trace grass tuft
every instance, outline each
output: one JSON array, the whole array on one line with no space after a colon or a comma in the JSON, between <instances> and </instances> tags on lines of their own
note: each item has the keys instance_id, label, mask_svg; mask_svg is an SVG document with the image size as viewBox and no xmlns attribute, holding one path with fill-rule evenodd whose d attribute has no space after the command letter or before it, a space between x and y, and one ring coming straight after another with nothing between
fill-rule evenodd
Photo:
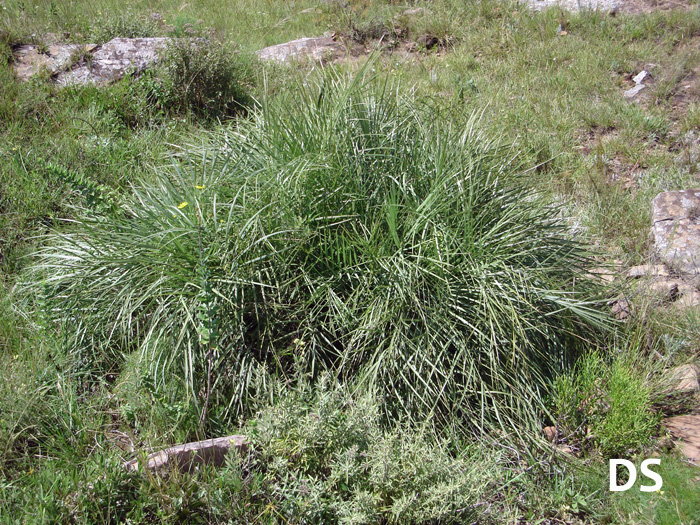
<instances>
[{"instance_id":1,"label":"grass tuft","mask_svg":"<svg viewBox=\"0 0 700 525\"><path fill-rule=\"evenodd\" d=\"M72 349L93 363L117 362L122 353L140 352L153 376L164 382L172 370L183 376L204 411L210 403L239 413L245 406L256 369L285 374L299 359L312 374L327 368L381 390L389 412L439 416L444 423L453 418L473 428L484 428L489 421L507 427L511 418L532 416L549 377L569 363L590 333L604 325L592 302L597 286L584 273L591 262L582 246L571 237L557 210L520 185L514 153L480 132L476 117L460 130L432 120L387 86L369 85L360 75L348 82L328 77L320 86L263 108L252 121L223 136L216 146L191 154L171 172L160 171L153 182L136 188L121 214L79 221L72 232L54 235L40 253L34 282L42 285L56 321L70 334Z\"/></svg>"}]
</instances>

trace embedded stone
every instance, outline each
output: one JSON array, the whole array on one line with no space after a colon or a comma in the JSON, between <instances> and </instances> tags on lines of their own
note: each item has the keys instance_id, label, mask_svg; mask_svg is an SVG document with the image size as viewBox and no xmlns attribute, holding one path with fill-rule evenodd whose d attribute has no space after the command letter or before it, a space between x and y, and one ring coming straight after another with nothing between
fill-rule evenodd
<instances>
[{"instance_id":1,"label":"embedded stone","mask_svg":"<svg viewBox=\"0 0 700 525\"><path fill-rule=\"evenodd\" d=\"M651 74L647 71L646 70L642 70L642 71L635 76L634 76L632 80L637 84L641 84L644 82L649 82L653 79L652 78Z\"/></svg>"},{"instance_id":2,"label":"embedded stone","mask_svg":"<svg viewBox=\"0 0 700 525\"><path fill-rule=\"evenodd\" d=\"M669 273L667 268L662 265L638 265L631 267L628 271L627 276L632 279L644 277L669 277Z\"/></svg>"},{"instance_id":3,"label":"embedded stone","mask_svg":"<svg viewBox=\"0 0 700 525\"><path fill-rule=\"evenodd\" d=\"M425 9L421 7L416 7L418 8L412 8L408 9L403 12L403 15L408 16L413 16L422 15L425 13Z\"/></svg>"},{"instance_id":4,"label":"embedded stone","mask_svg":"<svg viewBox=\"0 0 700 525\"><path fill-rule=\"evenodd\" d=\"M674 302L681 296L680 287L682 283L676 279L664 279L662 280L658 280L653 282L648 285L648 290L664 302Z\"/></svg>"},{"instance_id":5,"label":"embedded stone","mask_svg":"<svg viewBox=\"0 0 700 525\"><path fill-rule=\"evenodd\" d=\"M330 36L320 36L322 37L304 38L265 48L257 51L258 58L265 61L270 61L284 63L296 59L308 58L317 61L330 61L338 58L346 53L345 45L335 40Z\"/></svg>"},{"instance_id":6,"label":"embedded stone","mask_svg":"<svg viewBox=\"0 0 700 525\"><path fill-rule=\"evenodd\" d=\"M663 379L665 384L668 384L667 392L696 392L700 390L700 375L697 367L693 365L687 364L686 365L678 366L668 370L665 374Z\"/></svg>"},{"instance_id":7,"label":"embedded stone","mask_svg":"<svg viewBox=\"0 0 700 525\"><path fill-rule=\"evenodd\" d=\"M139 73L156 63L160 52L172 39L162 37L155 38L115 38L95 50L88 59L83 61L76 67L68 71L58 73L56 80L60 85L91 84L106 84L118 80L128 73Z\"/></svg>"},{"instance_id":8,"label":"embedded stone","mask_svg":"<svg viewBox=\"0 0 700 525\"><path fill-rule=\"evenodd\" d=\"M537 10L543 10L552 6L557 6L571 12L588 11L599 11L611 13L615 13L619 10L620 4L618 0L524 0L525 4L532 9Z\"/></svg>"},{"instance_id":9,"label":"embedded stone","mask_svg":"<svg viewBox=\"0 0 700 525\"><path fill-rule=\"evenodd\" d=\"M555 443L557 439L557 434L556 427L552 426L549 426L542 429L545 436L546 440L552 443Z\"/></svg>"},{"instance_id":10,"label":"embedded stone","mask_svg":"<svg viewBox=\"0 0 700 525\"><path fill-rule=\"evenodd\" d=\"M681 273L692 274L700 273L700 189L690 189L692 190L665 192L660 194L652 201L652 235L654 242L656 255L669 267Z\"/></svg>"},{"instance_id":11,"label":"embedded stone","mask_svg":"<svg viewBox=\"0 0 700 525\"><path fill-rule=\"evenodd\" d=\"M637 95L644 89L646 88L646 84L636 84L634 87L624 92L623 95L626 98L633 98Z\"/></svg>"},{"instance_id":12,"label":"embedded stone","mask_svg":"<svg viewBox=\"0 0 700 525\"><path fill-rule=\"evenodd\" d=\"M567 445L557 445L557 451L563 454L568 455L574 455L574 452L573 448Z\"/></svg>"},{"instance_id":13,"label":"embedded stone","mask_svg":"<svg viewBox=\"0 0 700 525\"><path fill-rule=\"evenodd\" d=\"M682 415L669 418L663 420L663 424L672 436L675 444L679 447L682 454L693 464L700 466L700 415Z\"/></svg>"},{"instance_id":14,"label":"embedded stone","mask_svg":"<svg viewBox=\"0 0 700 525\"><path fill-rule=\"evenodd\" d=\"M210 439L179 445L154 453L147 456L145 467L150 470L158 470L173 467L183 472L190 472L200 465L207 465L222 466L225 462L227 454L234 451L242 452L246 450L248 445L247 437L240 435L233 435L224 437ZM125 468L130 471L138 470L140 461L136 458L126 463Z\"/></svg>"},{"instance_id":15,"label":"embedded stone","mask_svg":"<svg viewBox=\"0 0 700 525\"><path fill-rule=\"evenodd\" d=\"M676 306L679 308L687 308L694 307L700 305L700 291L693 285L684 284L679 287L680 296L676 302Z\"/></svg>"},{"instance_id":16,"label":"embedded stone","mask_svg":"<svg viewBox=\"0 0 700 525\"><path fill-rule=\"evenodd\" d=\"M27 81L32 77L44 71L50 76L55 75L70 68L81 54L89 53L95 49L97 45L59 44L52 44L47 46L31 45L20 45L15 48L12 66L18 79L22 81Z\"/></svg>"},{"instance_id":17,"label":"embedded stone","mask_svg":"<svg viewBox=\"0 0 700 525\"><path fill-rule=\"evenodd\" d=\"M630 317L632 308L630 303L624 298L620 298L612 301L608 304L611 306L611 312L617 320L624 320Z\"/></svg>"},{"instance_id":18,"label":"embedded stone","mask_svg":"<svg viewBox=\"0 0 700 525\"><path fill-rule=\"evenodd\" d=\"M594 268L590 270L590 277L600 279L606 282L613 282L617 274L615 269L608 267L604 267L600 268Z\"/></svg>"}]
</instances>

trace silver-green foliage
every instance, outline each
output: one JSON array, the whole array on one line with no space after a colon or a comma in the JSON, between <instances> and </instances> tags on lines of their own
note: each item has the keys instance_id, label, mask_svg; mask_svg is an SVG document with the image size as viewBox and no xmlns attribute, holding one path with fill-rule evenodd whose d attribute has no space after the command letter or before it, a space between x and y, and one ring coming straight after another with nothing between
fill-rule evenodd
<instances>
[{"instance_id":1,"label":"silver-green foliage","mask_svg":"<svg viewBox=\"0 0 700 525\"><path fill-rule=\"evenodd\" d=\"M389 431L383 429L379 404L372 395L352 396L347 389L331 382L324 376L317 387L296 389L274 406L265 408L248 427L255 449L262 452L253 458L252 470L264 473L269 501L263 512L293 523L472 523L487 509L481 502L505 480L496 465L504 459L497 454L484 452L486 448L476 446L455 457L444 443L435 442L430 433L401 423Z\"/></svg>"},{"instance_id":2,"label":"silver-green foliage","mask_svg":"<svg viewBox=\"0 0 700 525\"><path fill-rule=\"evenodd\" d=\"M164 381L173 370L185 378L194 399L206 404L207 391L217 392L212 404L227 414L244 410L253 385L259 388L268 372L286 372L294 361L313 374L326 368L379 389L388 412L453 417L479 428L488 420L508 424L507 418L532 416L540 405L541 390L554 370L560 370L602 323L592 303L597 285L585 273L591 262L582 245L571 238L558 209L548 206L520 184L515 153L481 132L478 118L466 119L461 126L442 123L437 112L385 85L367 82L361 73L349 82L326 76L318 87L304 88L266 104L249 120L182 157L173 170L161 170L136 188L120 214L80 220L71 231L55 235L40 253L36 282L42 282L55 319L63 322L72 347L92 363L126 352L139 351L153 376Z\"/></svg>"}]
</instances>

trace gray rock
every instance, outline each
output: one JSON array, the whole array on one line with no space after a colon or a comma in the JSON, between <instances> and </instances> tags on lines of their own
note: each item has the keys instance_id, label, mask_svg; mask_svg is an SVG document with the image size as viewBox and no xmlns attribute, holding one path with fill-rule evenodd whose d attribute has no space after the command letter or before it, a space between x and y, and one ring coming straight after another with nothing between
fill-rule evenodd
<instances>
[{"instance_id":1,"label":"gray rock","mask_svg":"<svg viewBox=\"0 0 700 525\"><path fill-rule=\"evenodd\" d=\"M600 268L595 268L591 269L589 274L591 278L598 279L602 280L606 282L613 282L617 274L616 269L611 267L604 267Z\"/></svg>"},{"instance_id":2,"label":"gray rock","mask_svg":"<svg viewBox=\"0 0 700 525\"><path fill-rule=\"evenodd\" d=\"M623 298L613 300L609 304L611 307L611 312L617 320L625 320L632 316L632 305L627 299Z\"/></svg>"},{"instance_id":3,"label":"gray rock","mask_svg":"<svg viewBox=\"0 0 700 525\"><path fill-rule=\"evenodd\" d=\"M158 470L170 467L175 467L184 472L192 471L196 466L203 464L223 465L228 453L235 450L241 452L247 449L248 443L245 436L237 435L225 436L176 446L151 454L147 458L146 467L150 470ZM124 466L126 470L133 471L139 469L139 459L128 461Z\"/></svg>"},{"instance_id":4,"label":"gray rock","mask_svg":"<svg viewBox=\"0 0 700 525\"><path fill-rule=\"evenodd\" d=\"M550 442L551 443L555 443L557 439L557 430L555 426L549 426L542 429L546 440Z\"/></svg>"},{"instance_id":5,"label":"gray rock","mask_svg":"<svg viewBox=\"0 0 700 525\"><path fill-rule=\"evenodd\" d=\"M679 290L680 296L675 303L676 307L681 308L687 308L694 307L700 305L700 292L695 286L688 284L683 284L679 286Z\"/></svg>"},{"instance_id":6,"label":"gray rock","mask_svg":"<svg viewBox=\"0 0 700 525\"><path fill-rule=\"evenodd\" d=\"M69 71L58 73L56 80L60 85L91 84L106 84L117 80L126 74L132 72L140 72L157 62L159 52L172 40L168 38L115 38L94 51L90 59Z\"/></svg>"},{"instance_id":7,"label":"gray rock","mask_svg":"<svg viewBox=\"0 0 700 525\"><path fill-rule=\"evenodd\" d=\"M669 267L681 273L694 275L700 273L700 188L682 191L664 192L655 197L652 203L652 236L654 241L656 255Z\"/></svg>"},{"instance_id":8,"label":"gray rock","mask_svg":"<svg viewBox=\"0 0 700 525\"><path fill-rule=\"evenodd\" d=\"M13 68L18 79L26 81L44 70L51 76L63 71L70 69L80 55L93 51L98 46L94 45L62 44L52 44L42 49L37 45L20 45L14 51Z\"/></svg>"},{"instance_id":9,"label":"gray rock","mask_svg":"<svg viewBox=\"0 0 700 525\"><path fill-rule=\"evenodd\" d=\"M652 80L651 74L647 71L643 70L635 76L632 80L637 84L641 84L644 82L648 82Z\"/></svg>"},{"instance_id":10,"label":"gray rock","mask_svg":"<svg viewBox=\"0 0 700 525\"><path fill-rule=\"evenodd\" d=\"M626 98L633 98L637 95L644 89L646 88L646 84L636 84L634 87L624 92L623 95Z\"/></svg>"},{"instance_id":11,"label":"gray rock","mask_svg":"<svg viewBox=\"0 0 700 525\"><path fill-rule=\"evenodd\" d=\"M558 6L571 12L577 12L587 10L597 10L611 13L615 13L619 10L620 4L618 0L522 0L531 8L537 10L543 10L551 6Z\"/></svg>"},{"instance_id":12,"label":"gray rock","mask_svg":"<svg viewBox=\"0 0 700 525\"><path fill-rule=\"evenodd\" d=\"M652 282L648 286L648 291L652 294L660 299L662 303L668 303L676 301L681 295L680 289L681 283L678 279L663 279Z\"/></svg>"},{"instance_id":13,"label":"gray rock","mask_svg":"<svg viewBox=\"0 0 700 525\"><path fill-rule=\"evenodd\" d=\"M265 48L256 52L260 60L284 63L294 59L299 59L308 58L317 61L330 61L336 59L345 54L346 50L344 45L328 36L321 36L323 37L304 38Z\"/></svg>"},{"instance_id":14,"label":"gray rock","mask_svg":"<svg viewBox=\"0 0 700 525\"><path fill-rule=\"evenodd\" d=\"M51 44L40 52L40 45L20 45L14 51L13 67L18 78L25 81L44 70L61 85L88 84L103 84L115 81L128 72L140 72L157 61L159 51L171 40L167 38L116 38L103 45Z\"/></svg>"}]
</instances>

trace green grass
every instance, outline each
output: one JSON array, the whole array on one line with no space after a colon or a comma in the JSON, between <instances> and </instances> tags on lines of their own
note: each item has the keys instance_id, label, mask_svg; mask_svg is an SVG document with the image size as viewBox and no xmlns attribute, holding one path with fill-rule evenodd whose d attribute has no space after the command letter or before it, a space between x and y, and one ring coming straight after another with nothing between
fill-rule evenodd
<instances>
[{"instance_id":1,"label":"green grass","mask_svg":"<svg viewBox=\"0 0 700 525\"><path fill-rule=\"evenodd\" d=\"M31 279L35 292L47 300L50 320L66 328L69 351L96 369L118 366L118 354L138 352L155 382L169 381L173 373L184 381L206 420L208 405L245 415L250 385L259 372L285 374L297 359L314 374L325 368L380 389L390 413L426 416L483 431L490 424L513 427L513 418L536 419L540 392L606 324L596 305L600 286L585 273L594 261L558 217L559 210L525 187L511 152L480 132L478 119L468 119L463 130L441 125L390 86L375 87L358 75L349 81L323 78L319 87L276 102L202 152L191 151L171 174L159 169L155 181L135 189L118 214L79 221L78 228L51 238L40 252Z\"/></svg>"},{"instance_id":2,"label":"green grass","mask_svg":"<svg viewBox=\"0 0 700 525\"><path fill-rule=\"evenodd\" d=\"M697 467L690 465L675 455L661 455L661 464L652 468L662 477L664 484L659 492L640 492L639 484L652 484L649 479L642 477L632 489L624 492L608 492L605 488L608 482L607 463L597 469L583 468L577 476L586 492L597 492L592 501L598 523L628 523L649 525L696 524L700 518L700 502L697 491ZM632 458L638 470L643 458Z\"/></svg>"},{"instance_id":3,"label":"green grass","mask_svg":"<svg viewBox=\"0 0 700 525\"><path fill-rule=\"evenodd\" d=\"M641 264L649 259L649 202L658 192L697 186L697 72L700 55L700 9L639 15L569 14L555 8L538 14L508 2L446 0L400 3L372 0L337 2L239 0L198 3L95 0L62 2L0 1L0 385L0 522L202 521L281 522L292 514L360 521L418 521L448 500L475 511L441 517L499 522L697 523L694 471L672 455L662 454L663 494L607 493L607 456L621 454L637 460L654 453L657 413L678 408L659 392L661 368L697 359L698 314L640 308L638 317L609 339L592 338L563 289L592 293L571 280L594 264L580 248L594 246L601 259ZM174 59L168 67L103 88L59 89L43 78L21 85L8 67L12 43L47 43L46 32L60 33L68 41L102 43L116 36L199 36L227 46L224 52L194 56L211 67L192 84ZM265 45L335 31L384 50L371 65L379 81L373 90L321 90L307 64L259 69L247 54ZM238 430L255 434L255 424L266 427L255 438L266 454L219 471L205 470L190 476L126 476L118 464L137 450ZM581 461L567 459L539 441L538 427L554 422L591 427L574 445ZM437 413L484 427L482 416L512 434L490 433L479 444L459 425L438 440L433 433ZM635 103L621 97L639 70L649 68L656 80ZM447 47L405 54L402 45L428 32ZM343 381L342 396L312 386L325 369ZM51 270L36 277L37 246L44 246ZM372 432L354 434L349 425L362 413ZM470 208L450 183L450 174L468 190ZM552 413L550 381L561 372ZM353 453L354 438L367 454L343 463ZM356 483L336 483L342 465ZM361 61L336 69L353 77ZM406 472L412 463L426 466L416 477ZM32 283L29 294L13 288L16 282ZM419 15L402 15L409 6L425 8ZM579 350L589 357L569 368ZM530 447L513 446L518 432ZM397 416L411 413L415 426ZM215 96L223 85L230 97Z\"/></svg>"},{"instance_id":4,"label":"green grass","mask_svg":"<svg viewBox=\"0 0 700 525\"><path fill-rule=\"evenodd\" d=\"M121 192L151 164L160 162L172 148L171 144L201 129L244 113L248 106L252 106L257 76L254 62L226 47L211 43L194 48L172 45L162 60L160 68L135 78L128 77L109 87L97 88L93 86L62 88L40 79L22 85L14 78L8 64L0 64L0 84L4 90L0 106L0 157L3 161L0 171L0 246L0 264L5 274L12 274L21 266L21 258L32 234L44 232L59 219L73 216L72 205L84 205L88 193L100 187L102 192Z\"/></svg>"},{"instance_id":5,"label":"green grass","mask_svg":"<svg viewBox=\"0 0 700 525\"><path fill-rule=\"evenodd\" d=\"M555 425L562 442L576 449L592 449L606 458L620 458L648 448L659 427L659 415L652 412L652 386L647 379L643 365L634 362L645 351L638 345L631 345L617 353L612 362L607 362L597 353L588 354L579 360L574 374L558 376L554 389Z\"/></svg>"}]
</instances>

